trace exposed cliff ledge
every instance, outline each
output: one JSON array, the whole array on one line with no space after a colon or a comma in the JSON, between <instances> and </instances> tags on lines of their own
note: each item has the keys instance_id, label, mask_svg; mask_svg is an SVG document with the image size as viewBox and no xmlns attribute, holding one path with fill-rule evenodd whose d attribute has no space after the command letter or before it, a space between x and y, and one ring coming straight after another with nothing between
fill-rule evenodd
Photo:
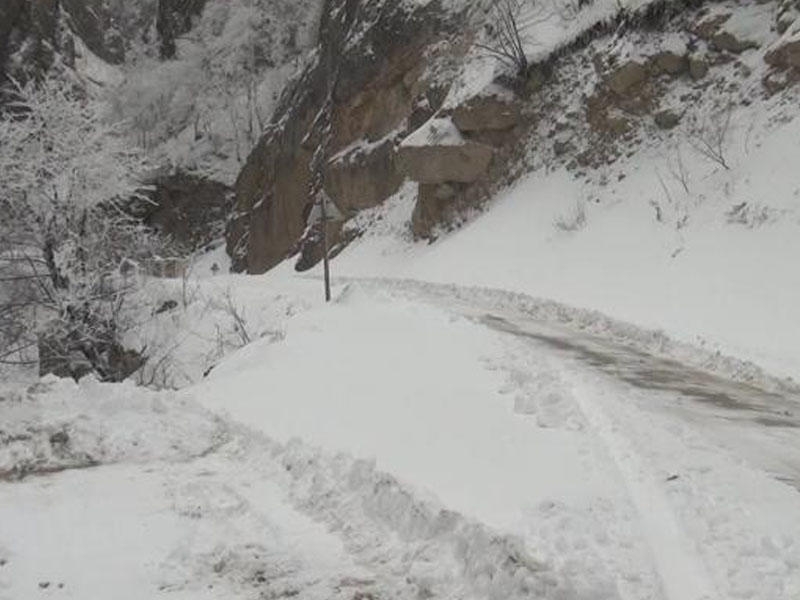
<instances>
[{"instance_id":1,"label":"exposed cliff ledge","mask_svg":"<svg viewBox=\"0 0 800 600\"><path fill-rule=\"evenodd\" d=\"M752 102L756 93L768 98L800 80L796 57L797 20L794 0L757 4L684 0L648 2L636 11L619 11L568 35L533 64L523 80L509 86L501 71L477 86L459 80L473 77L477 52L468 52L477 30L463 14L450 14L438 3L391 3L387 1L328 0L325 5L319 46L312 62L285 92L270 130L250 157L236 184L236 210L228 229L227 242L235 270L263 273L297 251L302 253L297 268L308 268L320 255L317 234L307 231L309 164L318 140L310 130L327 94L327 66L334 56L343 65L334 96L333 141L326 174L326 189L346 218L391 197L406 177L420 185L410 227L416 238L435 238L439 229L459 221L459 214L481 207L497 188L532 168L564 167L580 179L667 136L676 143L704 136L708 120L733 104ZM450 124L458 143L411 140L435 124ZM329 233L334 245L340 241L340 228L331 226ZM625 36L624 50L613 42ZM466 93L452 93L460 86L469 88Z\"/></svg>"},{"instance_id":2,"label":"exposed cliff ledge","mask_svg":"<svg viewBox=\"0 0 800 600\"><path fill-rule=\"evenodd\" d=\"M463 16L447 11L435 0L424 6L383 0L326 0L320 27L319 45L311 62L294 82L285 90L268 131L249 158L236 183L236 211L228 229L227 244L236 270L258 273L266 271L295 250L307 224L309 165L316 141L309 137L311 126L327 95L328 65L338 62L342 67L334 91L332 157L356 143L366 143L360 150L355 149L342 159L380 167L381 182L371 178L372 169L347 169L353 162L333 166L328 191L344 213L379 203L395 190L403 180L386 148L394 131L401 136L426 119L441 105L443 95L438 85L426 79L424 70L459 52L457 44L445 40L454 35ZM345 192L362 186L358 178L362 176L365 193L350 198Z\"/></svg>"}]
</instances>

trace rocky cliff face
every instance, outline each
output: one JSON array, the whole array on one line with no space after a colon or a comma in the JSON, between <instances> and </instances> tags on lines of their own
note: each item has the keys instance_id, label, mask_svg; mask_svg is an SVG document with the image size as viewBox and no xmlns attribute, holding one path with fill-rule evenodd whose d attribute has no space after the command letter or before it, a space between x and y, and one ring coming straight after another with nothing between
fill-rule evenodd
<instances>
[{"instance_id":1,"label":"rocky cliff face","mask_svg":"<svg viewBox=\"0 0 800 600\"><path fill-rule=\"evenodd\" d=\"M636 11L617 9L594 21L573 17L563 25L571 33L558 43L538 52L530 69L516 79L501 67L484 76L489 58L478 49L492 28L490 2L463 0L323 0L316 44L277 102L267 127L239 174L225 240L236 270L260 274L298 252L298 268L311 267L321 256L315 224L311 223L310 165L321 139L317 119L332 87L332 137L324 163L324 187L345 220L386 201L409 179L419 185L410 230L416 238L432 239L471 210L481 207L497 188L529 169L565 167L577 177L606 177L616 161L654 143L703 145L727 106L783 96L800 82L800 6L797 0L745 1L657 0L641 3ZM175 55L175 39L200 15L205 25L202 35L216 36L214 14L228 11L230 4L201 0L143 0L134 6L121 0L7 0L0 7L0 59L6 73L29 75L43 72L59 57L69 65L78 41L109 63L124 61L134 38L165 58ZM262 14L256 42L244 48L253 54L242 73L253 78L248 100L258 95L260 67L271 68L273 55L258 49L276 44L288 50L282 64L291 63L306 47L295 45L292 27L273 27L276 14L294 5L280 6ZM186 101L195 112L180 111L175 138L185 133L191 116L195 122L194 142L211 148L207 155L220 158L213 127L200 127L202 110ZM344 245L355 232L339 224L328 225L333 247ZM170 205L185 206L177 193L188 188L182 184L164 191ZM318 7L301 10L307 26ZM576 11L588 10L601 3L578 2ZM161 214L160 223L173 227L173 215ZM227 206L222 185L215 206ZM256 131L241 155L245 157L261 129ZM239 169L239 144L230 175ZM285 39L271 39L285 28ZM228 110L239 110L233 96Z\"/></svg>"},{"instance_id":2,"label":"rocky cliff face","mask_svg":"<svg viewBox=\"0 0 800 600\"><path fill-rule=\"evenodd\" d=\"M225 185L215 181L185 173L177 173L158 177L152 182L153 190L150 196L151 203L140 208L140 216L145 223L171 239L179 248L189 252L205 248L222 237L231 206L231 190Z\"/></svg>"},{"instance_id":3,"label":"rocky cliff face","mask_svg":"<svg viewBox=\"0 0 800 600\"><path fill-rule=\"evenodd\" d=\"M203 10L206 0L139 0L132 2L125 0L5 0L0 7L0 80L10 75L18 79L41 76L59 59L68 67L74 63L77 45L82 44L103 61L114 65L123 63L132 46L139 44L158 46L162 57L171 58L175 53L175 38L189 30L192 22Z\"/></svg>"},{"instance_id":4,"label":"rocky cliff face","mask_svg":"<svg viewBox=\"0 0 800 600\"><path fill-rule=\"evenodd\" d=\"M459 53L458 24L465 16L444 9L437 0L423 5L380 0L326 0L320 27L319 46L307 67L284 92L269 129L248 160L236 183L236 208L228 233L228 250L234 260L234 268L254 273L264 272L301 247L309 209L309 164L318 139L311 127L326 98L332 64L338 64L341 74L333 90L333 138L326 176L326 189L344 215L378 204L395 191L403 180L394 158L393 145L438 108L444 98L441 82L430 76L437 65L443 68L447 61Z\"/></svg>"},{"instance_id":5,"label":"rocky cliff face","mask_svg":"<svg viewBox=\"0 0 800 600\"><path fill-rule=\"evenodd\" d=\"M156 26L160 42L159 52L161 57L167 59L173 58L176 53L176 38L190 31L192 26L192 19L201 16L207 0L159 0L158 5Z\"/></svg>"},{"instance_id":6,"label":"rocky cliff face","mask_svg":"<svg viewBox=\"0 0 800 600\"><path fill-rule=\"evenodd\" d=\"M663 0L643 3L636 11L620 10L576 30L577 17L564 25L573 32L547 51L516 81L501 69L477 87L465 83L487 62L472 43L480 34L480 2L465 3L473 12L447 10L439 2L405 3L347 0L326 1L319 45L309 65L285 92L268 133L261 140L237 180L235 211L226 236L235 269L260 274L296 251L302 253L297 268L309 267L322 256L309 223L309 162L319 140L312 125L325 100L331 64L340 64L341 78L335 83L332 145L325 172L325 188L345 218L387 200L407 178L420 184L410 229L417 238L435 238L439 229L457 221L465 211L481 206L497 188L530 169L564 167L578 177L606 176L617 160L653 144L704 146L722 125L727 106L756 102L790 90L800 78L798 5L795 0L755 3ZM328 226L334 245L348 242L339 225Z\"/></svg>"},{"instance_id":7,"label":"rocky cliff face","mask_svg":"<svg viewBox=\"0 0 800 600\"><path fill-rule=\"evenodd\" d=\"M60 45L60 36L58 36L58 3L54 0L38 0L29 2L25 0L10 0L0 5L0 80L5 79L7 74L19 77L20 73L26 71L41 72L49 67Z\"/></svg>"}]
</instances>

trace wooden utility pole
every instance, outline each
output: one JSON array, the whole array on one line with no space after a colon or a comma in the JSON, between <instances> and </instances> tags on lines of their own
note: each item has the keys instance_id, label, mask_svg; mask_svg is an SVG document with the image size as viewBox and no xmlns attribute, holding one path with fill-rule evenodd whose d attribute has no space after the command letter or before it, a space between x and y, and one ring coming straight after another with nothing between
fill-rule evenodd
<instances>
[{"instance_id":1,"label":"wooden utility pole","mask_svg":"<svg viewBox=\"0 0 800 600\"><path fill-rule=\"evenodd\" d=\"M310 129L318 135L318 144L310 162L311 174L311 199L316 193L316 200L319 205L320 231L323 255L325 299L329 303L331 299L328 225L330 220L340 220L342 216L335 205L331 202L332 214L329 214L329 198L325 190L325 166L329 156L333 137L333 124L334 92L338 79L341 65L338 61L340 53L332 52L327 55L327 95L324 103L316 117ZM343 47L344 40L339 40L336 46Z\"/></svg>"},{"instance_id":2,"label":"wooden utility pole","mask_svg":"<svg viewBox=\"0 0 800 600\"><path fill-rule=\"evenodd\" d=\"M322 235L324 275L325 298L326 302L330 302L331 298L330 280L329 251L327 230L328 226L327 207L327 196L324 189L320 189L319 195Z\"/></svg>"}]
</instances>

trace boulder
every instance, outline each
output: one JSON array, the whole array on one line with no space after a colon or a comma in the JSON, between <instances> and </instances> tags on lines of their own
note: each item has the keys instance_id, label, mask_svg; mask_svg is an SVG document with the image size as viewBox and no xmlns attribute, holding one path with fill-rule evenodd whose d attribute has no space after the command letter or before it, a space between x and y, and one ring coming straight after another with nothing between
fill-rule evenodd
<instances>
[{"instance_id":1,"label":"boulder","mask_svg":"<svg viewBox=\"0 0 800 600\"><path fill-rule=\"evenodd\" d=\"M456 182L467 183L476 181L485 175L493 157L493 148L487 145L475 142L467 141L460 144L420 146L401 146L398 155L398 161L401 171L412 180L425 184L437 184L449 182Z\"/></svg>"},{"instance_id":2,"label":"boulder","mask_svg":"<svg viewBox=\"0 0 800 600\"><path fill-rule=\"evenodd\" d=\"M467 189L467 184L442 183L444 184L420 184L417 202L412 214L411 227L415 239L433 239L436 229L451 219L453 213L459 205L459 196Z\"/></svg>"},{"instance_id":3,"label":"boulder","mask_svg":"<svg viewBox=\"0 0 800 600\"><path fill-rule=\"evenodd\" d=\"M468 132L492 130L506 130L514 127L521 121L520 109L517 103L510 99L495 95L479 96L472 98L454 110L452 116L453 121L458 129L462 132Z\"/></svg>"},{"instance_id":4,"label":"boulder","mask_svg":"<svg viewBox=\"0 0 800 600\"><path fill-rule=\"evenodd\" d=\"M693 57L689 59L689 73L692 79L696 81L704 78L707 74L709 70L709 67L706 61L700 58Z\"/></svg>"},{"instance_id":5,"label":"boulder","mask_svg":"<svg viewBox=\"0 0 800 600\"><path fill-rule=\"evenodd\" d=\"M758 44L749 40L741 40L729 31L720 31L711 37L711 44L718 50L725 51L737 54L749 49L758 48Z\"/></svg>"},{"instance_id":6,"label":"boulder","mask_svg":"<svg viewBox=\"0 0 800 600\"><path fill-rule=\"evenodd\" d=\"M633 91L644 83L648 77L648 71L644 64L634 61L630 61L617 69L606 78L606 85L615 93L619 95L624 95Z\"/></svg>"},{"instance_id":7,"label":"boulder","mask_svg":"<svg viewBox=\"0 0 800 600\"><path fill-rule=\"evenodd\" d=\"M720 30L721 26L725 23L732 17L732 13L723 13L721 14L716 14L709 17L704 17L691 25L688 30L704 40L709 40Z\"/></svg>"},{"instance_id":8,"label":"boulder","mask_svg":"<svg viewBox=\"0 0 800 600\"><path fill-rule=\"evenodd\" d=\"M394 194L402 184L403 177L396 164L395 143L394 138L388 138L379 144L365 148L357 147L353 150L337 157L326 166L325 188L335 203L346 216L359 210L374 207Z\"/></svg>"},{"instance_id":9,"label":"boulder","mask_svg":"<svg viewBox=\"0 0 800 600\"><path fill-rule=\"evenodd\" d=\"M670 110L664 110L654 114L654 120L657 126L662 129L672 129L678 125L680 121L680 115Z\"/></svg>"},{"instance_id":10,"label":"boulder","mask_svg":"<svg viewBox=\"0 0 800 600\"><path fill-rule=\"evenodd\" d=\"M795 40L786 42L767 52L764 59L767 64L780 69L800 69L800 38Z\"/></svg>"},{"instance_id":11,"label":"boulder","mask_svg":"<svg viewBox=\"0 0 800 600\"><path fill-rule=\"evenodd\" d=\"M663 51L655 55L650 59L650 63L654 71L658 73L663 73L675 76L683 74L689 70L689 60L686 56L667 51Z\"/></svg>"}]
</instances>

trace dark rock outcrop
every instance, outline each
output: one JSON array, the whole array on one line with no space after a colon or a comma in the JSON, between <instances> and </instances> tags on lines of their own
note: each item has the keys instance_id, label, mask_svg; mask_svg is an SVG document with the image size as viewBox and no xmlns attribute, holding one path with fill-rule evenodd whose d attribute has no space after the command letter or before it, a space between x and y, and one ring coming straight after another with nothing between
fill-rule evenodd
<instances>
[{"instance_id":1,"label":"dark rock outcrop","mask_svg":"<svg viewBox=\"0 0 800 600\"><path fill-rule=\"evenodd\" d=\"M767 64L780 69L796 69L800 70L800 38L792 41L788 41L779 45L775 48L771 50L765 55L764 59Z\"/></svg>"},{"instance_id":2,"label":"dark rock outcrop","mask_svg":"<svg viewBox=\"0 0 800 600\"><path fill-rule=\"evenodd\" d=\"M350 215L357 211L375 206L395 193L401 186L403 178L397 164L394 139L390 137L376 145L366 148L357 147L329 162L326 168L326 189L336 205L344 215Z\"/></svg>"},{"instance_id":3,"label":"dark rock outcrop","mask_svg":"<svg viewBox=\"0 0 800 600\"><path fill-rule=\"evenodd\" d=\"M496 130L506 130L514 127L521 121L520 109L517 103L509 98L496 95L480 95L469 100L455 109L452 115L453 122L460 131L465 133L477 131Z\"/></svg>"},{"instance_id":4,"label":"dark rock outcrop","mask_svg":"<svg viewBox=\"0 0 800 600\"><path fill-rule=\"evenodd\" d=\"M159 177L152 182L153 190L149 195L152 203L141 207L141 218L145 223L173 240L179 247L189 251L199 249L222 237L232 201L232 190L222 183L185 173L177 173Z\"/></svg>"},{"instance_id":5,"label":"dark rock outcrop","mask_svg":"<svg viewBox=\"0 0 800 600\"><path fill-rule=\"evenodd\" d=\"M4 82L9 75L22 80L46 71L52 63L59 45L58 24L59 6L57 0L4 0L0 7L0 83Z\"/></svg>"},{"instance_id":6,"label":"dark rock outcrop","mask_svg":"<svg viewBox=\"0 0 800 600\"><path fill-rule=\"evenodd\" d=\"M432 62L433 45L454 32L458 17L442 8L436 0L423 6L384 0L325 0L320 26L318 57L283 93L269 129L249 157L237 181L235 210L227 232L227 246L235 270L256 273L264 272L303 247L309 209L309 169L311 158L320 138L312 126L327 97L330 73L340 73L333 89L331 157L357 142L378 142L394 131L402 133L414 113L422 107L435 112L443 98L422 80L423 66ZM342 210L366 207L380 203L401 179L394 162L378 149L363 159L379 166L386 175L387 186L378 186L375 178L366 174L364 193L346 200L343 196L359 184L358 176L343 165L329 167L326 188ZM316 243L312 236L306 243Z\"/></svg>"},{"instance_id":7,"label":"dark rock outcrop","mask_svg":"<svg viewBox=\"0 0 800 600\"><path fill-rule=\"evenodd\" d=\"M107 3L102 0L60 0L68 19L67 25L71 31L81 39L92 52L105 61L112 64L119 64L125 61L125 41L114 16L108 7Z\"/></svg>"},{"instance_id":8,"label":"dark rock outcrop","mask_svg":"<svg viewBox=\"0 0 800 600\"><path fill-rule=\"evenodd\" d=\"M176 39L191 30L192 20L202 14L206 0L158 0L156 27L160 42L159 50L161 58L166 59L174 58L176 54Z\"/></svg>"},{"instance_id":9,"label":"dark rock outcrop","mask_svg":"<svg viewBox=\"0 0 800 600\"><path fill-rule=\"evenodd\" d=\"M398 156L402 171L412 180L424 184L439 184L451 182L460 183L472 183L485 175L493 156L493 151L492 147L476 142L466 141L461 144L417 146L401 146Z\"/></svg>"},{"instance_id":10,"label":"dark rock outcrop","mask_svg":"<svg viewBox=\"0 0 800 600\"><path fill-rule=\"evenodd\" d=\"M640 86L648 79L648 71L645 64L633 61L631 61L618 68L609 75L606 80L606 84L611 91L618 95L622 96L631 93L631 91Z\"/></svg>"}]
</instances>

